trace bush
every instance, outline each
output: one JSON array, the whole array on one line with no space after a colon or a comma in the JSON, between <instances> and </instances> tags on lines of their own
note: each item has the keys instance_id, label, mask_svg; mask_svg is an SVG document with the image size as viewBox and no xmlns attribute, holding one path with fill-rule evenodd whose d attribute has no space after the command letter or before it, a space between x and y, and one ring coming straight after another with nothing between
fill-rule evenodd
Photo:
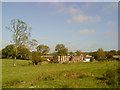
<instances>
[{"instance_id":1,"label":"bush","mask_svg":"<svg viewBox=\"0 0 120 90\"><path fill-rule=\"evenodd\" d=\"M34 65L38 65L38 63L42 61L42 58L38 52L33 51L32 54L32 61Z\"/></svg>"},{"instance_id":2,"label":"bush","mask_svg":"<svg viewBox=\"0 0 120 90\"><path fill-rule=\"evenodd\" d=\"M103 58L105 59L96 59L99 61L107 61L107 59Z\"/></svg>"},{"instance_id":3,"label":"bush","mask_svg":"<svg viewBox=\"0 0 120 90\"><path fill-rule=\"evenodd\" d=\"M109 70L111 69L107 70L105 74L103 75L106 80L106 83L109 85L113 85L113 86L117 85L118 81L118 75L117 70Z\"/></svg>"},{"instance_id":4,"label":"bush","mask_svg":"<svg viewBox=\"0 0 120 90\"><path fill-rule=\"evenodd\" d=\"M90 62L93 62L95 60L92 56L92 58L90 58Z\"/></svg>"}]
</instances>

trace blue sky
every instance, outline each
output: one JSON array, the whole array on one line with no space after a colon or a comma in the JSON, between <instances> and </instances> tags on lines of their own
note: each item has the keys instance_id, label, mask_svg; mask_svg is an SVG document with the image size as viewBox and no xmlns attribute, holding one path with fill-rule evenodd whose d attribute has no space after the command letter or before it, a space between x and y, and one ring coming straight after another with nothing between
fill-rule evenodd
<instances>
[{"instance_id":1,"label":"blue sky","mask_svg":"<svg viewBox=\"0 0 120 90\"><path fill-rule=\"evenodd\" d=\"M1 15L0 13L0 18L1 22L0 20L0 25L2 25L2 3L0 1L0 11ZM3 26L0 26L0 30L1 28Z\"/></svg>"},{"instance_id":2,"label":"blue sky","mask_svg":"<svg viewBox=\"0 0 120 90\"><path fill-rule=\"evenodd\" d=\"M58 44L65 44L66 47L71 51L81 50L82 51L94 51L98 49L98 48L102 48L105 50L110 50L114 49L117 50L118 48L118 10L117 3L110 2L104 3L106 2L84 2L79 2L75 3L71 2L62 2L64 3L56 2L50 2L52 3L46 2L47 3L39 2L18 2L3 2L2 5L2 20L3 18L2 27L2 43L4 48L8 43L9 45L12 38L12 33L4 27L9 26L10 22L10 20L15 19L19 19L25 21L31 28L32 26L32 38L37 39L40 45L41 44L47 45L51 48L51 52L54 51L54 47Z\"/></svg>"}]
</instances>

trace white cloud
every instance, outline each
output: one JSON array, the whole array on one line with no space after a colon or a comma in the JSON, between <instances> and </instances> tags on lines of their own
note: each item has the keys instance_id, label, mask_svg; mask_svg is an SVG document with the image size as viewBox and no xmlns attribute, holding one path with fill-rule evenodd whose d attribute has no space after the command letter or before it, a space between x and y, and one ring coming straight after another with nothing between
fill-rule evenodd
<instances>
[{"instance_id":1,"label":"white cloud","mask_svg":"<svg viewBox=\"0 0 120 90\"><path fill-rule=\"evenodd\" d=\"M80 34L84 35L93 34L96 32L93 30L80 30Z\"/></svg>"},{"instance_id":2,"label":"white cloud","mask_svg":"<svg viewBox=\"0 0 120 90\"><path fill-rule=\"evenodd\" d=\"M70 17L71 18L69 18L66 20L65 20L67 24L77 23L88 22L99 22L100 20L100 16L97 15L93 16L86 15L80 8L77 8L79 7L74 4L75 5L69 5L69 6L62 3L55 3L53 4L56 8L57 13L64 15L66 15Z\"/></svg>"},{"instance_id":3,"label":"white cloud","mask_svg":"<svg viewBox=\"0 0 120 90\"><path fill-rule=\"evenodd\" d=\"M112 21L108 21L107 24L108 25L116 25L116 22Z\"/></svg>"},{"instance_id":4,"label":"white cloud","mask_svg":"<svg viewBox=\"0 0 120 90\"><path fill-rule=\"evenodd\" d=\"M68 5L70 6L63 4L65 3L51 3L52 6L56 9L56 13L61 14L68 15L72 16L70 15L74 15L82 13L83 12L79 9L78 9L76 5Z\"/></svg>"},{"instance_id":5,"label":"white cloud","mask_svg":"<svg viewBox=\"0 0 120 90\"><path fill-rule=\"evenodd\" d=\"M70 19L69 19L65 21L69 24L73 23L77 23L88 22L99 22L100 21L100 17L96 15L97 16L93 16L81 15L77 15L75 16L74 16Z\"/></svg>"},{"instance_id":6,"label":"white cloud","mask_svg":"<svg viewBox=\"0 0 120 90\"><path fill-rule=\"evenodd\" d=\"M69 6L68 9L68 14L74 15L84 13L76 7L74 6Z\"/></svg>"}]
</instances>

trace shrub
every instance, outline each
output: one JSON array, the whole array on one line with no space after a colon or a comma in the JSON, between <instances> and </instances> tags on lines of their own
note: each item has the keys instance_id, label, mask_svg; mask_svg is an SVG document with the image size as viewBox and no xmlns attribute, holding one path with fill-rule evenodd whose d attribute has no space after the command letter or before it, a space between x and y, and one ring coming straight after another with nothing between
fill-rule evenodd
<instances>
[{"instance_id":1,"label":"shrub","mask_svg":"<svg viewBox=\"0 0 120 90\"><path fill-rule=\"evenodd\" d=\"M92 58L90 58L90 62L93 62L95 60L92 56Z\"/></svg>"},{"instance_id":2,"label":"shrub","mask_svg":"<svg viewBox=\"0 0 120 90\"><path fill-rule=\"evenodd\" d=\"M33 51L32 54L32 60L33 64L38 65L38 63L42 61L42 58L38 52Z\"/></svg>"},{"instance_id":3,"label":"shrub","mask_svg":"<svg viewBox=\"0 0 120 90\"><path fill-rule=\"evenodd\" d=\"M107 70L105 74L103 75L106 80L106 83L109 85L113 85L113 86L117 85L118 81L118 75L116 70L109 70L111 69Z\"/></svg>"},{"instance_id":4,"label":"shrub","mask_svg":"<svg viewBox=\"0 0 120 90\"><path fill-rule=\"evenodd\" d=\"M107 61L107 59L105 58L101 59L96 59L99 61Z\"/></svg>"}]
</instances>

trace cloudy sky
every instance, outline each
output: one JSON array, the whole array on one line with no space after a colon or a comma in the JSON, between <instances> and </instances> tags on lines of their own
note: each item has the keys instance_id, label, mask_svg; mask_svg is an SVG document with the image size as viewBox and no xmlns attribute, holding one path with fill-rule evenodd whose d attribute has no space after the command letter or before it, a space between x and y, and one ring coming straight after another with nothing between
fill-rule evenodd
<instances>
[{"instance_id":1,"label":"cloudy sky","mask_svg":"<svg viewBox=\"0 0 120 90\"><path fill-rule=\"evenodd\" d=\"M2 41L3 47L4 47L12 41L12 33L4 27L10 25L10 21L13 19L19 19L25 21L31 28L32 26L32 38L37 39L40 45L41 44L48 45L51 49L51 51L53 51L56 44L65 44L66 47L71 51L81 50L82 51L94 51L98 49L98 48L102 48L105 50L110 50L114 49L117 50L118 48L118 3L108 2L80 2L75 3L75 2L47 2L43 3L43 2L16 2L3 2L2 5L2 21L3 19L2 26Z\"/></svg>"}]
</instances>

